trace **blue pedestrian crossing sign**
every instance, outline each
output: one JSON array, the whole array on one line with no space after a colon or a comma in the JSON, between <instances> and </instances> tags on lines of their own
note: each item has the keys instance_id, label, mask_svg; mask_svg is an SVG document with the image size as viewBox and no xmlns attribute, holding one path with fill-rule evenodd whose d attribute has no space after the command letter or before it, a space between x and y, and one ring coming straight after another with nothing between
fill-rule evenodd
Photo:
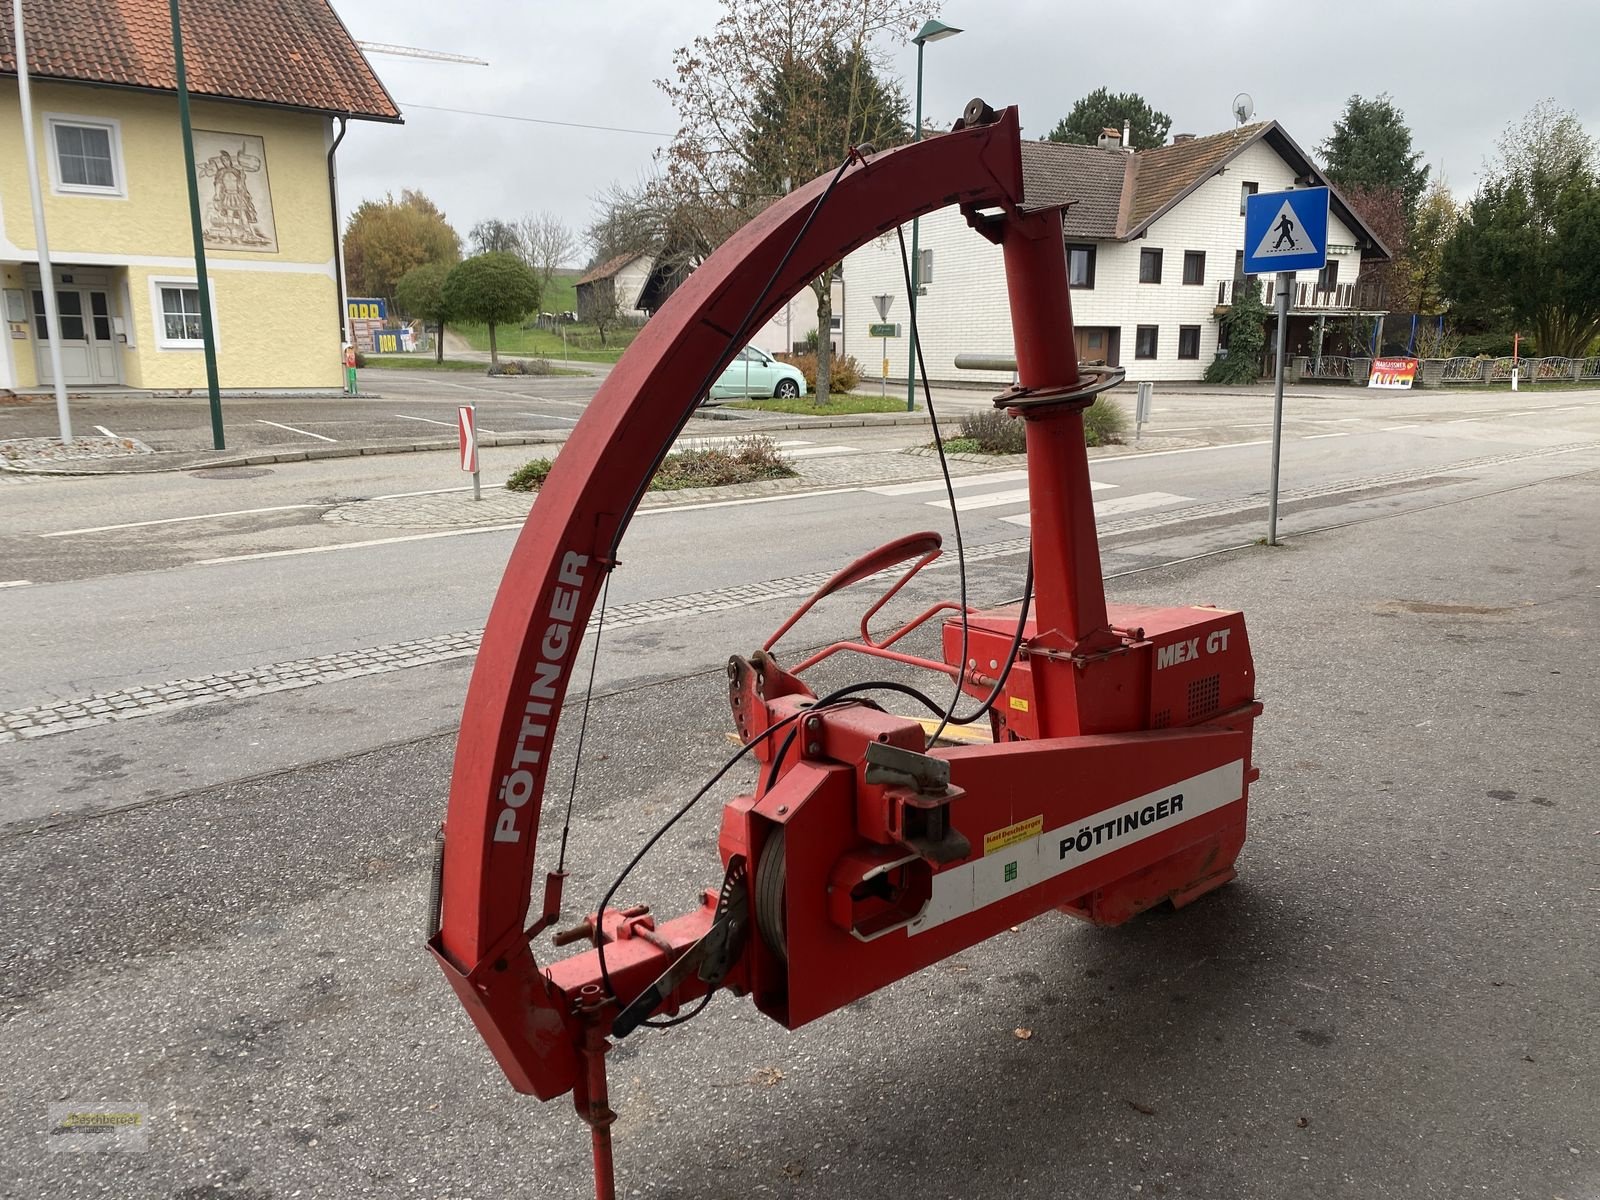
<instances>
[{"instance_id":1,"label":"blue pedestrian crossing sign","mask_svg":"<svg viewBox=\"0 0 1600 1200\"><path fill-rule=\"evenodd\" d=\"M1248 275L1322 268L1326 262L1329 201L1329 188L1320 187L1250 195L1246 202L1244 246L1244 271Z\"/></svg>"}]
</instances>

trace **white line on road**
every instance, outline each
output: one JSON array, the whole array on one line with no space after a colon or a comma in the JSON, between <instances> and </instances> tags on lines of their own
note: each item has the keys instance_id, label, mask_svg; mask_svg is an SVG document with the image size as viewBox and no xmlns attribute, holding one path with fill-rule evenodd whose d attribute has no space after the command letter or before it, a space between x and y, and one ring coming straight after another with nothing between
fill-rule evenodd
<instances>
[{"instance_id":1,"label":"white line on road","mask_svg":"<svg viewBox=\"0 0 1600 1200\"><path fill-rule=\"evenodd\" d=\"M878 486L864 489L874 494L885 496L902 496L943 490L945 486L943 479ZM1008 470L986 474L955 478L952 482L956 488L973 485L1019 481L1027 478L1027 470Z\"/></svg>"},{"instance_id":2,"label":"white line on road","mask_svg":"<svg viewBox=\"0 0 1600 1200\"><path fill-rule=\"evenodd\" d=\"M402 414L392 414L398 418L421 422L453 428L457 428L457 421L444 421L428 418L409 416ZM494 436L496 431L491 430L479 425L476 431Z\"/></svg>"},{"instance_id":3,"label":"white line on road","mask_svg":"<svg viewBox=\"0 0 1600 1200\"><path fill-rule=\"evenodd\" d=\"M1093 464L1134 459L1146 459L1176 455L1251 447L1271 444L1269 438L1238 443L1192 447L1144 453L1137 452L1093 458L1089 461Z\"/></svg>"},{"instance_id":4,"label":"white line on road","mask_svg":"<svg viewBox=\"0 0 1600 1200\"><path fill-rule=\"evenodd\" d=\"M1414 423L1412 424L1404 424L1390 427L1386 427L1381 431L1390 432L1411 429L1420 427L1419 424Z\"/></svg>"},{"instance_id":5,"label":"white line on road","mask_svg":"<svg viewBox=\"0 0 1600 1200\"><path fill-rule=\"evenodd\" d=\"M288 431L328 442L336 442L337 439L295 427L273 421L258 418L258 423L262 423Z\"/></svg>"},{"instance_id":6,"label":"white line on road","mask_svg":"<svg viewBox=\"0 0 1600 1200\"><path fill-rule=\"evenodd\" d=\"M107 437L115 439L118 436L103 425L97 425L93 427L99 432Z\"/></svg>"},{"instance_id":7,"label":"white line on road","mask_svg":"<svg viewBox=\"0 0 1600 1200\"><path fill-rule=\"evenodd\" d=\"M223 557L196 561L196 565L214 565L235 562L288 557L484 533L520 530L525 522L519 522L433 532L428 533ZM667 515L678 512L782 502L861 492L859 487L843 487L794 493L691 504L670 505L638 510L636 517Z\"/></svg>"},{"instance_id":8,"label":"white line on road","mask_svg":"<svg viewBox=\"0 0 1600 1200\"><path fill-rule=\"evenodd\" d=\"M451 530L300 548L247 554L200 560L195 565L209 565L297 556L458 536L522 529L523 521L514 523Z\"/></svg>"},{"instance_id":9,"label":"white line on road","mask_svg":"<svg viewBox=\"0 0 1600 1200\"><path fill-rule=\"evenodd\" d=\"M956 496L955 503L957 510L964 511L994 507L1026 501L1030 497L1027 487L993 492ZM947 497L925 502L927 506L949 508L950 502Z\"/></svg>"},{"instance_id":10,"label":"white line on road","mask_svg":"<svg viewBox=\"0 0 1600 1200\"><path fill-rule=\"evenodd\" d=\"M1347 432L1339 432L1317 435L1305 435L1301 440L1315 440L1333 438L1338 438L1352 436Z\"/></svg>"},{"instance_id":11,"label":"white line on road","mask_svg":"<svg viewBox=\"0 0 1600 1200\"><path fill-rule=\"evenodd\" d=\"M1479 414L1478 416L1470 416L1442 422L1446 424L1465 423L1480 421L1485 417Z\"/></svg>"},{"instance_id":12,"label":"white line on road","mask_svg":"<svg viewBox=\"0 0 1600 1200\"><path fill-rule=\"evenodd\" d=\"M865 453L865 451L855 447L842 445L816 446L785 451L784 456L789 458L800 459L832 455Z\"/></svg>"},{"instance_id":13,"label":"white line on road","mask_svg":"<svg viewBox=\"0 0 1600 1200\"><path fill-rule=\"evenodd\" d=\"M427 496L469 491L473 490L472 485L463 485L465 486L381 495L365 498L370 501Z\"/></svg>"},{"instance_id":14,"label":"white line on road","mask_svg":"<svg viewBox=\"0 0 1600 1200\"><path fill-rule=\"evenodd\" d=\"M518 412L511 415L519 415L539 419L551 419L576 424L580 418L570 418L551 414L522 412Z\"/></svg>"},{"instance_id":15,"label":"white line on road","mask_svg":"<svg viewBox=\"0 0 1600 1200\"><path fill-rule=\"evenodd\" d=\"M0 581L0 588L7 588L25 586L30 586L32 581L28 580L12 580L8 581Z\"/></svg>"},{"instance_id":16,"label":"white line on road","mask_svg":"<svg viewBox=\"0 0 1600 1200\"><path fill-rule=\"evenodd\" d=\"M1094 509L1097 517L1114 516L1188 501L1193 498L1158 491L1102 500L1095 502ZM1002 521L1027 528L1031 521L1030 514L1023 513L999 517Z\"/></svg>"},{"instance_id":17,"label":"white line on road","mask_svg":"<svg viewBox=\"0 0 1600 1200\"><path fill-rule=\"evenodd\" d=\"M1262 428L1271 427L1274 423L1269 421L1268 422L1242 423L1230 427L1239 429L1254 428Z\"/></svg>"},{"instance_id":18,"label":"white line on road","mask_svg":"<svg viewBox=\"0 0 1600 1200\"><path fill-rule=\"evenodd\" d=\"M1156 491L1096 501L1094 507L1097 516L1109 516L1190 501L1192 497Z\"/></svg>"},{"instance_id":19,"label":"white line on road","mask_svg":"<svg viewBox=\"0 0 1600 1200\"><path fill-rule=\"evenodd\" d=\"M235 510L132 522L95 527L89 527L43 533L38 536L46 538L63 537L126 529L195 521L226 517L303 509L323 508L329 506L320 504L291 504L243 510Z\"/></svg>"}]
</instances>

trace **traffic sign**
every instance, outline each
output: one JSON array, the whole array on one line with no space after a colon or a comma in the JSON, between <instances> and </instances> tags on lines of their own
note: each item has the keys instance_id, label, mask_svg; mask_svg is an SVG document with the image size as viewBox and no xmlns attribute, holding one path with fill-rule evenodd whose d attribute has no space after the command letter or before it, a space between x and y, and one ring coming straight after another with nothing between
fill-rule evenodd
<instances>
[{"instance_id":1,"label":"traffic sign","mask_svg":"<svg viewBox=\"0 0 1600 1200\"><path fill-rule=\"evenodd\" d=\"M458 431L460 447L461 471L474 474L478 472L478 448L475 424L475 416L474 407L462 406L458 408Z\"/></svg>"},{"instance_id":2,"label":"traffic sign","mask_svg":"<svg viewBox=\"0 0 1600 1200\"><path fill-rule=\"evenodd\" d=\"M869 336L884 338L903 336L901 323L891 323L873 324L869 325Z\"/></svg>"},{"instance_id":3,"label":"traffic sign","mask_svg":"<svg viewBox=\"0 0 1600 1200\"><path fill-rule=\"evenodd\" d=\"M1321 187L1247 196L1244 244L1245 251L1244 270L1247 275L1317 269L1326 266L1329 188Z\"/></svg>"}]
</instances>

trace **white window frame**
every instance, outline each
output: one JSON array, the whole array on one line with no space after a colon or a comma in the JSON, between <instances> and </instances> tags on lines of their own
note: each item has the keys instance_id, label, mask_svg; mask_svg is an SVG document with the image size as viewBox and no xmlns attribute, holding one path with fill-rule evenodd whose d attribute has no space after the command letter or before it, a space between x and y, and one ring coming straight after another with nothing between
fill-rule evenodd
<instances>
[{"instance_id":1,"label":"white window frame","mask_svg":"<svg viewBox=\"0 0 1600 1200\"><path fill-rule=\"evenodd\" d=\"M47 157L52 195L87 196L114 199L127 199L126 177L122 147L120 120L115 118L53 112L44 113L47 136ZM89 185L71 184L62 182L56 129L61 125L103 128L108 131L115 185L109 188Z\"/></svg>"},{"instance_id":2,"label":"white window frame","mask_svg":"<svg viewBox=\"0 0 1600 1200\"><path fill-rule=\"evenodd\" d=\"M189 351L204 350L204 339L175 339L167 337L161 293L162 288L181 288L198 290L198 278L194 276L181 277L171 276L151 276L148 280L151 314L156 346L158 350ZM208 277L210 306L214 342L221 349L220 326L217 318L216 283L214 278Z\"/></svg>"}]
</instances>

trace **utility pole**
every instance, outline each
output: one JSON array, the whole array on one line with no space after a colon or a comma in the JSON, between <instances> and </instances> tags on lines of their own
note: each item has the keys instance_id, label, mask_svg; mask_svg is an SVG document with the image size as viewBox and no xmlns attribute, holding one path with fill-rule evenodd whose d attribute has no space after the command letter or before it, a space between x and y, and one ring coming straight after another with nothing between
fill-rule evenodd
<instances>
[{"instance_id":1,"label":"utility pole","mask_svg":"<svg viewBox=\"0 0 1600 1200\"><path fill-rule=\"evenodd\" d=\"M188 191L204 357L207 381L214 450L225 450L225 443L216 358L214 328L204 243L188 93L180 23L179 0L169 0L181 129L187 172Z\"/></svg>"},{"instance_id":2,"label":"utility pole","mask_svg":"<svg viewBox=\"0 0 1600 1200\"><path fill-rule=\"evenodd\" d=\"M27 61L22 0L13 0L13 31L24 144L45 313L46 336L54 386L60 441L67 446L73 441L69 408L64 384L60 339L60 324L54 282L53 264L50 257L34 136L29 75Z\"/></svg>"}]
</instances>

